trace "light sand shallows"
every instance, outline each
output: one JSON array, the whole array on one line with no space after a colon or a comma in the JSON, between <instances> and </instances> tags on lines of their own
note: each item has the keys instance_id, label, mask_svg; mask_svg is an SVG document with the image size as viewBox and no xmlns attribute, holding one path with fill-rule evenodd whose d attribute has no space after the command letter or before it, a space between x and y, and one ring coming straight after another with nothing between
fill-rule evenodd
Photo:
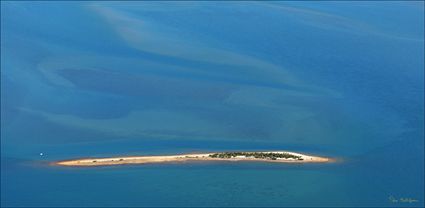
<instances>
[{"instance_id":1,"label":"light sand shallows","mask_svg":"<svg viewBox=\"0 0 425 208\"><path fill-rule=\"evenodd\" d=\"M185 154L180 155L158 156L129 156L121 157L99 158L90 158L71 160L60 161L51 163L54 165L65 166L108 166L113 165L136 164L158 163L173 162L196 161L255 161L270 162L293 163L321 163L334 162L335 160L330 158L306 155L292 152L282 151L275 151L271 152L270 151L266 152L256 152L259 153L286 153L301 157L303 160L277 158L276 160L256 158L250 157L240 156L232 158L214 158L209 156L216 153Z\"/></svg>"}]
</instances>

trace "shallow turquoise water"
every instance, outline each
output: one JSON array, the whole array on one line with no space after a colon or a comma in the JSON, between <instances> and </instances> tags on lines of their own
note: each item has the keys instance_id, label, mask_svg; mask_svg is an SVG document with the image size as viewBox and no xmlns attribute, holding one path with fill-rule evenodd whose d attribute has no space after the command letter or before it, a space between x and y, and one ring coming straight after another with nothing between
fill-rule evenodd
<instances>
[{"instance_id":1,"label":"shallow turquoise water","mask_svg":"<svg viewBox=\"0 0 425 208\"><path fill-rule=\"evenodd\" d=\"M103 2L73 3L1 2L1 206L396 206L424 206L424 106L424 41L423 2L237 2L229 3L207 2L129 2L125 3ZM291 165L256 163L194 163L71 169L47 166L49 161L90 156L165 154L227 150L289 150L341 158L342 163L322 165ZM416 199L413 203L391 202L388 197Z\"/></svg>"}]
</instances>

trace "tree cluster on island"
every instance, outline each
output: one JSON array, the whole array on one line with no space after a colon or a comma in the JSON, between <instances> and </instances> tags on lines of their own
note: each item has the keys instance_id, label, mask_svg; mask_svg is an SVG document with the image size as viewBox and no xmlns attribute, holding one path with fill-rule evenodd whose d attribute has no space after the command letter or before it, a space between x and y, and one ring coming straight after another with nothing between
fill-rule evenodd
<instances>
[{"instance_id":1,"label":"tree cluster on island","mask_svg":"<svg viewBox=\"0 0 425 208\"><path fill-rule=\"evenodd\" d=\"M225 152L221 153L216 153L209 155L212 158L233 158L239 156L251 157L255 158L264 159L277 160L278 158L289 159L302 160L304 159L300 156L295 155L288 153L282 153L264 152Z\"/></svg>"}]
</instances>

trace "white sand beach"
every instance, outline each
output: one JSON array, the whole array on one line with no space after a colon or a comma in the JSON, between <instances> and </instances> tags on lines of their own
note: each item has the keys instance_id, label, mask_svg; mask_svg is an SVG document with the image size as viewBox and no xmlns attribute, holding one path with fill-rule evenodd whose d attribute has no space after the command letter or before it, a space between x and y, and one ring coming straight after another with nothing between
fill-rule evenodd
<instances>
[{"instance_id":1,"label":"white sand beach","mask_svg":"<svg viewBox=\"0 0 425 208\"><path fill-rule=\"evenodd\" d=\"M120 157L98 158L87 158L71 160L67 160L55 162L52 163L52 165L66 166L108 166L113 165L136 164L158 163L173 162L196 161L259 161L266 162L289 163L322 163L333 162L336 160L329 158L325 157L313 156L292 152L282 151L266 151L264 152L250 152L253 153L273 153L290 154L298 157L301 159L287 158L278 158L273 160L266 158L259 158L243 156L238 156L230 158L218 158L210 157L214 154L220 154L218 153L209 153L187 154L175 155L153 156L130 156Z\"/></svg>"}]
</instances>

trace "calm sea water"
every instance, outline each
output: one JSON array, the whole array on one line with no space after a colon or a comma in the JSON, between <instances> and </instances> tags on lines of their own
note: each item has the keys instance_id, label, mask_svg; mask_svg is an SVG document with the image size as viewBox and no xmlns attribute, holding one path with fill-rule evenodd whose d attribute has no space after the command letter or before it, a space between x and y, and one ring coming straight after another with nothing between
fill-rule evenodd
<instances>
[{"instance_id":1,"label":"calm sea water","mask_svg":"<svg viewBox=\"0 0 425 208\"><path fill-rule=\"evenodd\" d=\"M1 2L1 206L348 206L424 206L424 2L283 2L85 2ZM167 154L227 150L289 150L341 158L343 162L323 165L310 164L296 165L253 163L194 163L92 168L65 168L48 166L49 161L94 156ZM401 202L400 198L415 200L411 203Z\"/></svg>"}]
</instances>

